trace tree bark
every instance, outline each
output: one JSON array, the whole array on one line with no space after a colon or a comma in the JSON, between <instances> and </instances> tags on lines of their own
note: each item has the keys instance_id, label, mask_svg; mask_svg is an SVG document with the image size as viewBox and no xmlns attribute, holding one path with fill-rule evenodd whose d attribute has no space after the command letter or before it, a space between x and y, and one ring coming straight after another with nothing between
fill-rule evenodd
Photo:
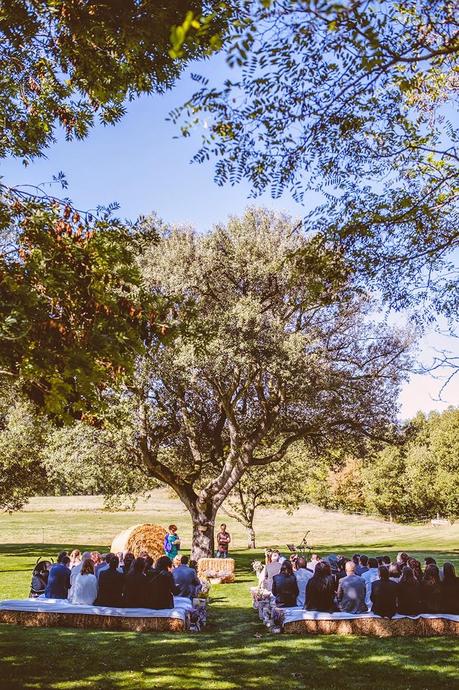
<instances>
[{"instance_id":1,"label":"tree bark","mask_svg":"<svg viewBox=\"0 0 459 690\"><path fill-rule=\"evenodd\" d=\"M189 508L192 519L193 526L192 533L191 558L197 561L201 558L211 558L214 554L214 534L216 510L211 506L208 508L203 509L197 506Z\"/></svg>"},{"instance_id":2,"label":"tree bark","mask_svg":"<svg viewBox=\"0 0 459 690\"><path fill-rule=\"evenodd\" d=\"M253 525L251 525L247 527L248 533L248 549L255 549L256 547L256 538L255 531L253 527Z\"/></svg>"}]
</instances>

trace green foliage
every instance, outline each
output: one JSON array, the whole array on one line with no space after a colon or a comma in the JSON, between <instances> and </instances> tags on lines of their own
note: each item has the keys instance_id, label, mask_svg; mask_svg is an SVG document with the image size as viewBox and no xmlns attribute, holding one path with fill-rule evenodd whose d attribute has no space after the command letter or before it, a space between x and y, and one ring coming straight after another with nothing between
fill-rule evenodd
<instances>
[{"instance_id":1,"label":"green foliage","mask_svg":"<svg viewBox=\"0 0 459 690\"><path fill-rule=\"evenodd\" d=\"M250 467L263 467L282 460L290 447L299 440L316 449L334 447L361 448L366 437L384 438L388 423L394 419L397 393L408 359L406 353L410 341L405 334L391 332L383 326L374 326L369 319L370 302L353 287L343 258L308 239L288 217L250 208L242 218L234 218L205 236L186 229L170 230L159 244L147 251L143 265L145 279L154 296L170 295L178 335L168 347L158 346L142 361L139 382L131 394L139 403L139 439L150 474L173 487L193 515L199 514L205 524L211 524L219 506ZM291 257L301 250L310 258L301 266Z\"/></svg>"},{"instance_id":2,"label":"green foliage","mask_svg":"<svg viewBox=\"0 0 459 690\"><path fill-rule=\"evenodd\" d=\"M83 217L68 204L25 194L15 190L3 189L0 202L0 364L4 373L21 379L25 392L49 413L64 419L81 416L82 412L101 402L100 391L132 371L135 357L160 329L156 327L159 303L154 304L142 289L137 260L139 252L140 234L106 214L95 218L87 214Z\"/></svg>"},{"instance_id":3,"label":"green foliage","mask_svg":"<svg viewBox=\"0 0 459 690\"><path fill-rule=\"evenodd\" d=\"M265 467L256 467L248 469L226 500L224 506L224 511L243 525L249 531L249 546L255 547L255 533L254 522L256 513L259 508L277 507L285 509L290 515L305 499L304 488L305 477L308 467L307 460L299 448L292 446L288 450L284 459L273 466Z\"/></svg>"},{"instance_id":4,"label":"green foliage","mask_svg":"<svg viewBox=\"0 0 459 690\"><path fill-rule=\"evenodd\" d=\"M352 511L374 513L401 520L413 520L433 518L438 514L454 522L459 516L459 408L451 408L441 413L433 412L427 417L418 414L400 433L396 445L388 445L378 452L369 450L360 460L348 459L345 464L333 467L326 458L316 458L313 471L306 484L306 492L309 500L327 508L337 508Z\"/></svg>"},{"instance_id":5,"label":"green foliage","mask_svg":"<svg viewBox=\"0 0 459 690\"><path fill-rule=\"evenodd\" d=\"M228 65L237 67L233 77L222 84L201 80L200 88L187 103L170 113L186 137L205 115L210 127L202 131L202 145L193 159L199 163L214 157L216 184L249 182L255 195L269 189L275 198L288 189L299 202L310 188L325 193L326 204L307 218L307 230L319 231L352 256L353 266L364 282L369 278L392 306L400 308L423 302L419 320L430 316L428 306L454 319L458 311L457 270L453 272L448 259L458 244L458 154L459 131L455 122L459 44L455 6L453 0L395 2L310 2L249 0L240 3L238 18L231 23L224 45Z\"/></svg>"},{"instance_id":6,"label":"green foliage","mask_svg":"<svg viewBox=\"0 0 459 690\"><path fill-rule=\"evenodd\" d=\"M61 494L103 494L106 508L133 507L138 497L158 484L148 478L132 450L132 430L123 425L123 420L119 417L117 429L99 429L78 421L74 425L54 430L48 437L42 452L42 464L46 471L47 479L54 492Z\"/></svg>"},{"instance_id":7,"label":"green foliage","mask_svg":"<svg viewBox=\"0 0 459 690\"><path fill-rule=\"evenodd\" d=\"M169 56L169 39L171 27L181 21L188 11L205 16L211 14L212 35L222 29L221 18L211 11L220 3L209 0L177 0L161 4L153 0L117 0L113 2L82 2L78 0L48 0L41 2L26 0L10 0L2 5L0 19L0 90L2 97L0 128L0 158L10 154L28 159L41 154L54 139L56 127L61 126L69 139L85 137L97 118L104 124L115 124L125 112L125 102L143 93L163 92L172 86L187 61L204 53L207 47L205 36L188 36L182 47L180 61Z\"/></svg>"},{"instance_id":8,"label":"green foliage","mask_svg":"<svg viewBox=\"0 0 459 690\"><path fill-rule=\"evenodd\" d=\"M2 391L2 395L0 403L0 508L9 511L18 510L27 500L34 493L46 490L47 486L46 474L40 462L39 452L43 445L47 430L47 423L45 419L37 415L31 404L18 396L18 391L5 386Z\"/></svg>"}]
</instances>

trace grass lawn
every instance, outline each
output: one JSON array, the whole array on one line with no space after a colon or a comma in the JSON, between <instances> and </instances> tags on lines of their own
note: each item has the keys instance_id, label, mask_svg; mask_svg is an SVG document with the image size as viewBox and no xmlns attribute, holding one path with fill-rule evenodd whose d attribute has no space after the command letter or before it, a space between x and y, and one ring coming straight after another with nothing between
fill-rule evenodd
<instances>
[{"instance_id":1,"label":"grass lawn","mask_svg":"<svg viewBox=\"0 0 459 690\"><path fill-rule=\"evenodd\" d=\"M250 561L258 554L238 549L234 552L238 567L236 584L213 587L210 622L205 632L197 634L145 634L0 626L0 687L11 690L18 688L52 688L58 690L84 688L137 690L141 688L223 690L241 688L330 690L342 688L404 690L459 689L459 640L444 638L395 638L385 639L327 636L310 638L269 634L260 623L250 604L248 589L254 580ZM55 554L64 547L85 546L106 550L109 539L90 539L92 525L97 536L102 532L113 535L125 526L146 520L167 523L175 514L167 499L159 511L143 508L136 514L102 513L91 509L85 513L49 511L45 505L38 510L0 517L0 592L0 598L27 596L33 562L40 555ZM459 567L458 539L450 531L432 532L420 527L403 527L403 538L392 530L371 525L362 518L356 528L362 539L354 541L347 523L336 525L339 516L322 514L323 542L318 522L313 534L315 545L324 552L337 551L348 554L356 550L371 554L392 553L407 547L419 558L432 553L440 561L450 559ZM295 530L287 531L279 512L272 511L271 515L263 515L262 534L267 535L266 544L285 543ZM41 527L47 535L62 533L62 538L44 544L35 536ZM235 529L236 547L243 539L243 534ZM296 530L304 534L312 520ZM184 515L182 529L184 535L189 527ZM427 530L422 539L420 529ZM274 526L269 534L269 521Z\"/></svg>"}]
</instances>

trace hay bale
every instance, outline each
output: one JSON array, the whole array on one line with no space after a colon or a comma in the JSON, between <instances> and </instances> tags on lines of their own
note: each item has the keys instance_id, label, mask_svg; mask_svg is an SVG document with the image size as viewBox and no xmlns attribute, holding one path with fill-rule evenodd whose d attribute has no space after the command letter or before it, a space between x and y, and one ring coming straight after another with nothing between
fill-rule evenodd
<instances>
[{"instance_id":1,"label":"hay bale","mask_svg":"<svg viewBox=\"0 0 459 690\"><path fill-rule=\"evenodd\" d=\"M364 635L380 637L401 636L459 636L459 623L439 618L435 619L415 619L407 618L392 620L381 618L355 618L357 619L313 620L303 620L286 623L283 629L285 633L317 635L319 634L354 635Z\"/></svg>"},{"instance_id":2,"label":"hay bale","mask_svg":"<svg viewBox=\"0 0 459 690\"><path fill-rule=\"evenodd\" d=\"M183 620L170 617L134 617L108 616L84 614L45 612L15 611L1 610L0 615L0 624L20 625L27 627L62 627L143 632L183 632L187 629Z\"/></svg>"},{"instance_id":3,"label":"hay bale","mask_svg":"<svg viewBox=\"0 0 459 690\"><path fill-rule=\"evenodd\" d=\"M198 560L198 577L201 579L221 579L221 584L234 582L235 578L234 572L235 570L235 561L231 558L222 559L218 558L202 558Z\"/></svg>"},{"instance_id":4,"label":"hay bale","mask_svg":"<svg viewBox=\"0 0 459 690\"><path fill-rule=\"evenodd\" d=\"M161 526L152 524L139 524L125 530L117 535L112 542L111 547L111 552L114 553L130 551L137 557L144 550L155 560L164 554L164 539L167 533L165 529Z\"/></svg>"}]
</instances>

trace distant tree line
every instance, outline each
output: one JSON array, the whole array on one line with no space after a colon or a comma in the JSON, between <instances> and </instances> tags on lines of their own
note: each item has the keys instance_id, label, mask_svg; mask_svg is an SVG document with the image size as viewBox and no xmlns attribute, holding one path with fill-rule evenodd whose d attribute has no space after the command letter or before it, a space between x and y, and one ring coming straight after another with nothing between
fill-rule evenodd
<instances>
[{"instance_id":1,"label":"distant tree line","mask_svg":"<svg viewBox=\"0 0 459 690\"><path fill-rule=\"evenodd\" d=\"M450 407L443 412L419 413L401 428L399 442L372 453L363 458L339 458L330 466L329 460L322 457L315 459L309 469L305 492L306 500L328 509L338 509L350 512L374 513L399 521L411 521L423 518L433 518L439 515L452 521L459 517L459 408Z\"/></svg>"}]
</instances>

